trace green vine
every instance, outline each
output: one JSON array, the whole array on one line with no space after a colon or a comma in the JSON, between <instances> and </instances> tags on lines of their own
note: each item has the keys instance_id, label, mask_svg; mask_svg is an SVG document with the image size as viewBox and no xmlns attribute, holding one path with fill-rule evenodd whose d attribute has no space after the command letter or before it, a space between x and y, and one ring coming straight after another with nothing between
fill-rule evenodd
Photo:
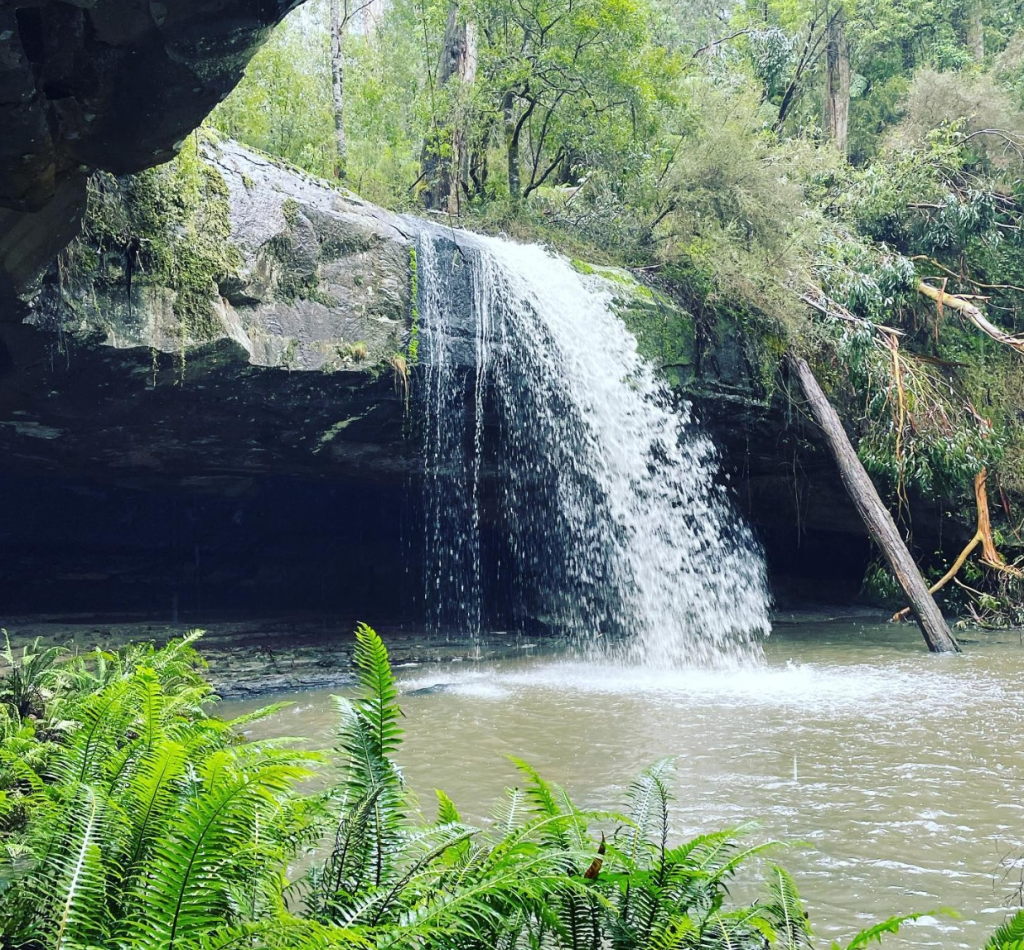
<instances>
[{"instance_id":1,"label":"green vine","mask_svg":"<svg viewBox=\"0 0 1024 950\"><path fill-rule=\"evenodd\" d=\"M418 272L417 255L415 246L410 246L411 297L411 325L410 336L407 350L409 365L415 365L418 361L419 335L418 280Z\"/></svg>"}]
</instances>

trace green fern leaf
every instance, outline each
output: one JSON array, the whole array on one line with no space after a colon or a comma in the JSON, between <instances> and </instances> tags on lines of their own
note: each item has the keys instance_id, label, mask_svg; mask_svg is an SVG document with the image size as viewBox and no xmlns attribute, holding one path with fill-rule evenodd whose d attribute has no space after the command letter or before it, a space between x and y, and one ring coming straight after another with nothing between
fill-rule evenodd
<instances>
[{"instance_id":1,"label":"green fern leaf","mask_svg":"<svg viewBox=\"0 0 1024 950\"><path fill-rule=\"evenodd\" d=\"M398 704L398 686L391 669L386 648L378 634L370 626L360 623L355 631L356 643L354 661L357 668L359 681L364 694L354 705L366 718L371 727L379 757L387 757L396 753L401 743L402 729L397 725L402 714Z\"/></svg>"},{"instance_id":2,"label":"green fern leaf","mask_svg":"<svg viewBox=\"0 0 1024 950\"><path fill-rule=\"evenodd\" d=\"M923 917L938 914L955 917L956 913L948 908L944 908L936 911L894 916L861 931L847 944L845 950L859 950L873 943L881 943L884 936L898 933L903 925L917 920ZM839 944L832 944L835 950L839 948Z\"/></svg>"},{"instance_id":3,"label":"green fern leaf","mask_svg":"<svg viewBox=\"0 0 1024 950\"><path fill-rule=\"evenodd\" d=\"M1018 910L1016 914L1000 926L987 941L984 950L1024 950L1024 910Z\"/></svg>"}]
</instances>

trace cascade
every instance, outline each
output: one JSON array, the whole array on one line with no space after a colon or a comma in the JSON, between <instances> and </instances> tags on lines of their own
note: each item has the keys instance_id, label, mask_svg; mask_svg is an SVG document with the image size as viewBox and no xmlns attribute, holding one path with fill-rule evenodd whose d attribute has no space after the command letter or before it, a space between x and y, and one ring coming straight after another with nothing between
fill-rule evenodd
<instances>
[{"instance_id":1,"label":"cascade","mask_svg":"<svg viewBox=\"0 0 1024 950\"><path fill-rule=\"evenodd\" d=\"M537 622L570 638L583 650L655 667L731 666L760 658L759 637L769 631L765 570L757 545L716 480L717 460L713 443L638 354L636 341L615 313L607 280L578 273L567 260L539 247L418 223L419 352L422 369L420 395L424 461L424 599L428 623L436 631L472 636L498 625Z\"/></svg>"}]
</instances>

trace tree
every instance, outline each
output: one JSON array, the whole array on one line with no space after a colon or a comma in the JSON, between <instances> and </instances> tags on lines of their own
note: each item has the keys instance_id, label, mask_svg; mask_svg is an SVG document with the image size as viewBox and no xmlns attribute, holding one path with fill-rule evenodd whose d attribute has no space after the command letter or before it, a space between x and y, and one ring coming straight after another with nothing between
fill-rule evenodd
<instances>
[{"instance_id":1,"label":"tree","mask_svg":"<svg viewBox=\"0 0 1024 950\"><path fill-rule=\"evenodd\" d=\"M349 24L357 15L371 6L373 0L364 0L360 3L352 4L351 0L330 0L330 57L332 84L332 98L336 154L335 174L338 179L346 178L348 151L344 118L345 114L344 87L345 74L344 47Z\"/></svg>"},{"instance_id":2,"label":"tree","mask_svg":"<svg viewBox=\"0 0 1024 950\"><path fill-rule=\"evenodd\" d=\"M851 87L850 45L846 33L846 15L844 10L840 9L829 20L826 50L825 131L826 136L843 155L848 152L848 129Z\"/></svg>"},{"instance_id":3,"label":"tree","mask_svg":"<svg viewBox=\"0 0 1024 950\"><path fill-rule=\"evenodd\" d=\"M671 56L651 44L651 10L644 0L536 0L528 4L510 4L500 0L475 0L473 17L480 34L480 94L474 97L478 120L485 128L500 128L510 197L514 203L528 196L554 177L559 182L573 181L582 169L612 159L611 151L628 152L631 142L644 142L653 131L650 121L654 102L665 92L658 82L670 82L673 74Z\"/></svg>"},{"instance_id":4,"label":"tree","mask_svg":"<svg viewBox=\"0 0 1024 950\"><path fill-rule=\"evenodd\" d=\"M476 26L465 19L458 0L450 0L437 71L437 85L440 91L447 94L446 121L433 126L423 149L422 176L424 182L423 201L428 208L445 210L458 214L460 185L465 183L469 172L469 152L467 120L461 105L465 89L475 82L477 67Z\"/></svg>"}]
</instances>

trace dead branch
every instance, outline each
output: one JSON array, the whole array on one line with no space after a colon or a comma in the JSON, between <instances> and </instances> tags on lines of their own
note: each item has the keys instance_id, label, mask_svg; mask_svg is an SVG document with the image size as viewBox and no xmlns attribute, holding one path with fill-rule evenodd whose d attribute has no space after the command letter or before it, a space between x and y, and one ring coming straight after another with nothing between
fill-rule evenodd
<instances>
[{"instance_id":1,"label":"dead branch","mask_svg":"<svg viewBox=\"0 0 1024 950\"><path fill-rule=\"evenodd\" d=\"M972 552L980 545L982 549L982 562L985 566L1016 578L1024 578L1024 571L1006 563L1004 559L996 549L992 533L986 486L987 471L983 469L975 478L975 492L977 512L977 531L943 577L929 588L929 593L934 594L949 582L954 579ZM910 613L910 607L905 607L892 616L892 621L904 620Z\"/></svg>"},{"instance_id":2,"label":"dead branch","mask_svg":"<svg viewBox=\"0 0 1024 950\"><path fill-rule=\"evenodd\" d=\"M942 308L947 306L964 316L979 329L998 342L1008 346L1020 353L1024 354L1024 337L1007 333L994 325L982 314L981 310L964 297L946 293L941 289L933 287L921 280L917 286L918 292L935 301L941 316Z\"/></svg>"}]
</instances>

